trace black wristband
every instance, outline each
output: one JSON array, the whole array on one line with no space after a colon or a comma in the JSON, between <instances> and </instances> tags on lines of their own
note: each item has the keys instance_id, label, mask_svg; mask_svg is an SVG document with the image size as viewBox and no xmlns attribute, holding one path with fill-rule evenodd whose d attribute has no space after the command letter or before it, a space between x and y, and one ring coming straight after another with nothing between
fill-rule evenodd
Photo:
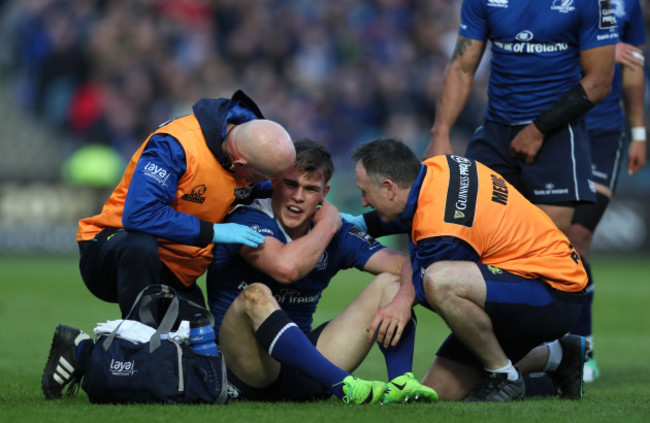
<instances>
[{"instance_id":1,"label":"black wristband","mask_svg":"<svg viewBox=\"0 0 650 423\"><path fill-rule=\"evenodd\" d=\"M203 248L207 246L211 242L214 235L214 227L213 223L203 220L199 220L200 224L200 230L199 235L195 241L193 245Z\"/></svg>"},{"instance_id":2,"label":"black wristband","mask_svg":"<svg viewBox=\"0 0 650 423\"><path fill-rule=\"evenodd\" d=\"M545 135L547 135L572 120L581 116L595 105L589 99L582 85L579 83L567 92L550 108L539 115L533 122L536 127Z\"/></svg>"}]
</instances>

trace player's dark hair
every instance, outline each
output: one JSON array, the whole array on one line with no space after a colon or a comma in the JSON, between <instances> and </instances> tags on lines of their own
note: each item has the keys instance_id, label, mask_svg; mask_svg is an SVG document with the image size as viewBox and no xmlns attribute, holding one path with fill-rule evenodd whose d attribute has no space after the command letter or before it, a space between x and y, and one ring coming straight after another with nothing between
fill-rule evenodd
<instances>
[{"instance_id":1,"label":"player's dark hair","mask_svg":"<svg viewBox=\"0 0 650 423\"><path fill-rule=\"evenodd\" d=\"M352 155L352 159L356 162L361 162L365 168L368 175L377 182L387 179L391 180L401 188L409 188L415 181L419 173L421 164L419 159L408 146L399 140L394 138L385 138L363 144L356 149Z\"/></svg>"},{"instance_id":2,"label":"player's dark hair","mask_svg":"<svg viewBox=\"0 0 650 423\"><path fill-rule=\"evenodd\" d=\"M308 138L300 138L294 142L296 153L295 165L299 172L309 174L321 174L324 178L326 184L333 174L334 166L331 155L324 146Z\"/></svg>"}]
</instances>

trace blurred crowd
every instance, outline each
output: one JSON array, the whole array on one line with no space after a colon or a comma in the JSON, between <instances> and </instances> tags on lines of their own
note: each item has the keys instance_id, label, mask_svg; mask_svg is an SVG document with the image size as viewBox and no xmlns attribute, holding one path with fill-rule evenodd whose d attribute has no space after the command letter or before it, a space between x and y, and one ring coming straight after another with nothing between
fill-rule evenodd
<instances>
[{"instance_id":1,"label":"blurred crowd","mask_svg":"<svg viewBox=\"0 0 650 423\"><path fill-rule=\"evenodd\" d=\"M237 89L242 89L256 101L266 116L285 125L294 138L308 136L327 145L337 158L347 157L354 146L377 136L397 136L422 153L428 141L442 74L455 44L461 0L339 0L333 1L281 0L0 0L0 69L11 81L16 106L37 114L55 131L62 131L79 143L102 143L113 147L127 159L151 131L165 120L191 112L191 105L201 97L229 96ZM460 142L467 139L481 119L485 105L487 67L484 59L474 85L471 98L452 135Z\"/></svg>"},{"instance_id":2,"label":"blurred crowd","mask_svg":"<svg viewBox=\"0 0 650 423\"><path fill-rule=\"evenodd\" d=\"M327 145L337 158L346 157L357 143L387 135L400 137L417 151L425 150L443 70L454 46L459 18L460 1L430 0L339 0L335 1L281 0L0 0L0 67L12 81L16 106L33 112L49 124L53 131L62 131L80 143L100 143L112 146L127 159L152 130L167 119L188 113L192 104L201 97L229 96L237 89L242 89L255 100L267 117L285 125L294 138L308 136ZM474 100L459 121L458 137L466 137L480 120L483 110L485 90L483 79L475 85Z\"/></svg>"}]
</instances>

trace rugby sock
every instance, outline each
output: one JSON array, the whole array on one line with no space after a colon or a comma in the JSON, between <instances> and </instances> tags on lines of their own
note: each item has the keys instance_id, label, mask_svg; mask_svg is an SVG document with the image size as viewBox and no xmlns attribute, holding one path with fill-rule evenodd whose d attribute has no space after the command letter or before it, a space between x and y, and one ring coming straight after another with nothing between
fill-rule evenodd
<instances>
[{"instance_id":1,"label":"rugby sock","mask_svg":"<svg viewBox=\"0 0 650 423\"><path fill-rule=\"evenodd\" d=\"M283 310L276 310L262 323L256 332L256 337L264 349L275 359L280 362L303 372L331 389L334 395L340 398L344 397L342 380L350 374L332 363L320 353L308 338Z\"/></svg>"},{"instance_id":2,"label":"rugby sock","mask_svg":"<svg viewBox=\"0 0 650 423\"><path fill-rule=\"evenodd\" d=\"M381 344L378 346L384 355L386 363L388 376L388 380L390 380L412 370L415 337L416 321L415 314L405 327L400 340L396 346L385 347Z\"/></svg>"},{"instance_id":3,"label":"rugby sock","mask_svg":"<svg viewBox=\"0 0 650 423\"><path fill-rule=\"evenodd\" d=\"M543 372L552 371L556 371L562 359L563 355L563 351L561 346L558 340L547 343L546 344L549 350L549 355Z\"/></svg>"},{"instance_id":4,"label":"rugby sock","mask_svg":"<svg viewBox=\"0 0 650 423\"><path fill-rule=\"evenodd\" d=\"M94 345L94 341L90 340L84 340L79 343L76 350L77 358L79 364L79 368L80 372L85 374L87 370L89 365L91 352Z\"/></svg>"},{"instance_id":5,"label":"rugby sock","mask_svg":"<svg viewBox=\"0 0 650 423\"><path fill-rule=\"evenodd\" d=\"M594 284L589 263L582 257L583 264L587 272L588 280L586 291L586 298L581 310L581 313L571 333L577 335L583 336L589 340L592 336L592 307L594 296ZM587 355L591 357L591 348L590 348Z\"/></svg>"},{"instance_id":6,"label":"rugby sock","mask_svg":"<svg viewBox=\"0 0 650 423\"><path fill-rule=\"evenodd\" d=\"M506 373L508 376L508 380L512 381L516 381L519 377L519 374L517 370L512 364L513 363L509 360L508 359L508 364L505 366L501 368L497 369L489 369L485 368L486 371L493 373Z\"/></svg>"}]
</instances>

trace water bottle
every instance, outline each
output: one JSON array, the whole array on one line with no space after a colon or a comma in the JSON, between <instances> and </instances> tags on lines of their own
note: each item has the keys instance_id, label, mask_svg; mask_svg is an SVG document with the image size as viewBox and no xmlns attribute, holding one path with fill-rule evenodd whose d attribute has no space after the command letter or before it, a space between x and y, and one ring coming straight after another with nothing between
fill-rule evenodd
<instances>
[{"instance_id":1,"label":"water bottle","mask_svg":"<svg viewBox=\"0 0 650 423\"><path fill-rule=\"evenodd\" d=\"M208 318L199 313L195 314L190 324L190 342L194 351L201 355L212 356L217 356L218 352L217 345L215 341L215 334L213 329L209 322Z\"/></svg>"}]
</instances>

